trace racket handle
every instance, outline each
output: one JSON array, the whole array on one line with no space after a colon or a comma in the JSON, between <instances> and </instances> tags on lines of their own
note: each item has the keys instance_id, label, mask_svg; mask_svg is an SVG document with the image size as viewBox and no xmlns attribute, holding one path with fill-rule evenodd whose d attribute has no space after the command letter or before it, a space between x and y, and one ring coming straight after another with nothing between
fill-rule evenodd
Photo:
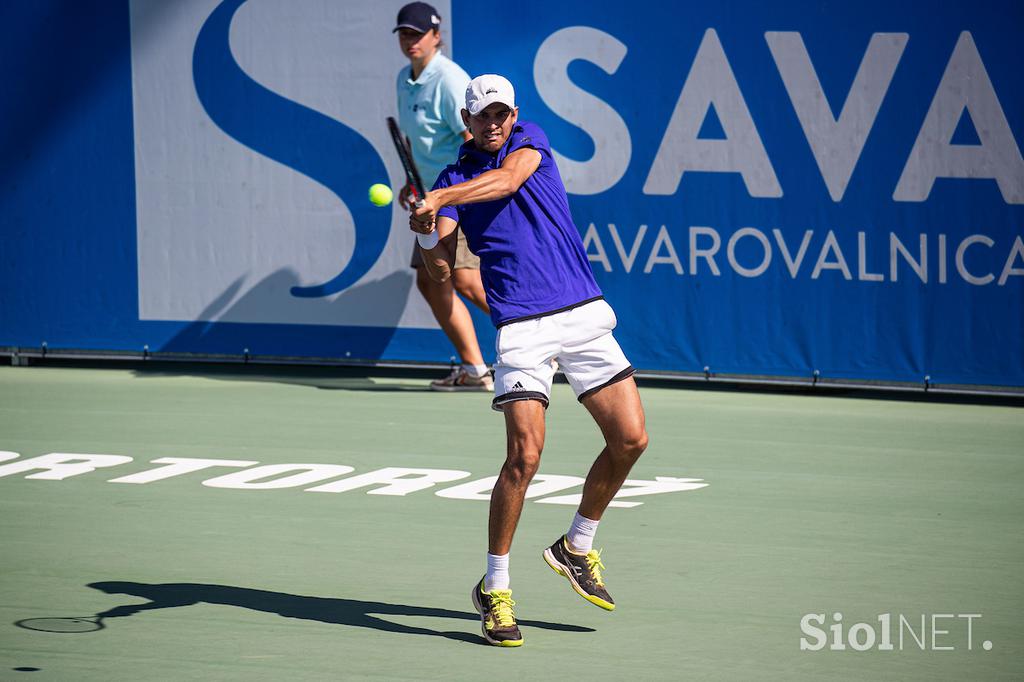
<instances>
[{"instance_id":1,"label":"racket handle","mask_svg":"<svg viewBox=\"0 0 1024 682\"><path fill-rule=\"evenodd\" d=\"M434 231L428 234L417 234L417 240L419 244L423 249L428 250L433 249L439 243L439 239L436 229Z\"/></svg>"}]
</instances>

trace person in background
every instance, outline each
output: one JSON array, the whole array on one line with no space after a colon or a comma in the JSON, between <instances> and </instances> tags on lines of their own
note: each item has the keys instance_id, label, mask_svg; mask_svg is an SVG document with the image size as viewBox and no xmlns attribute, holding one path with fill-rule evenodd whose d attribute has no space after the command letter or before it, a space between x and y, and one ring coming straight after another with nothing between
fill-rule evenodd
<instances>
[{"instance_id":1,"label":"person in background","mask_svg":"<svg viewBox=\"0 0 1024 682\"><path fill-rule=\"evenodd\" d=\"M413 157L426 186L430 187L447 164L456 162L460 146L470 138L461 117L464 94L470 79L466 72L441 52L440 17L435 8L424 2L414 2L406 5L399 11L395 28L401 51L411 62L398 73L397 84L398 120L403 133L410 139ZM416 271L417 287L429 306L435 318L455 348L461 360L446 377L431 382L431 388L440 391L493 391L493 380L482 356L469 311L457 293L486 313L489 309L480 277L479 259L469 250L464 235L458 235L453 277L442 283L436 282L427 275L419 249L414 247L411 265ZM399 193L399 204L408 209L413 200L410 187L406 186Z\"/></svg>"}]
</instances>

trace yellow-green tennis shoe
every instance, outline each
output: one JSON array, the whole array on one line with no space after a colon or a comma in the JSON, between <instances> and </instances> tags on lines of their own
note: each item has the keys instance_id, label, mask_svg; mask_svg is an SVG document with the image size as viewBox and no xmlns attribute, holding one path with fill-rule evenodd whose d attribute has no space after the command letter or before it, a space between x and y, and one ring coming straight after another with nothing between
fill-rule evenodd
<instances>
[{"instance_id":1,"label":"yellow-green tennis shoe","mask_svg":"<svg viewBox=\"0 0 1024 682\"><path fill-rule=\"evenodd\" d=\"M576 554L569 549L565 536L563 536L543 552L544 561L556 572L566 577L575 592L592 604L609 611L614 610L615 603L605 587L602 572L605 568L601 560L601 552L592 550L585 554Z\"/></svg>"},{"instance_id":2,"label":"yellow-green tennis shoe","mask_svg":"<svg viewBox=\"0 0 1024 682\"><path fill-rule=\"evenodd\" d=\"M511 599L511 590L493 590L489 592L484 592L484 581L482 580L474 585L471 596L474 605L481 617L482 633L487 642L495 646L508 647L517 647L523 645L523 638L516 622L513 608L516 603Z\"/></svg>"}]
</instances>

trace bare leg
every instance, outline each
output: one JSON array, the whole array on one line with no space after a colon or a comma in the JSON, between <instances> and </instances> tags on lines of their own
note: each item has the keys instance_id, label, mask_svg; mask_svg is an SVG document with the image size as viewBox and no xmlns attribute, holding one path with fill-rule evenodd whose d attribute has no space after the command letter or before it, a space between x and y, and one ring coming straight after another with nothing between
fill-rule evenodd
<instances>
[{"instance_id":1,"label":"bare leg","mask_svg":"<svg viewBox=\"0 0 1024 682\"><path fill-rule=\"evenodd\" d=\"M489 314L490 311L487 303L479 269L465 268L458 268L453 271L453 278L455 289L457 292L485 313Z\"/></svg>"},{"instance_id":2,"label":"bare leg","mask_svg":"<svg viewBox=\"0 0 1024 682\"><path fill-rule=\"evenodd\" d=\"M600 520L606 508L623 483L633 465L647 447L648 439L645 427L645 416L634 379L631 377L603 389L584 399L583 404L590 412L599 426L607 444L593 464L585 481L579 513L589 519Z\"/></svg>"},{"instance_id":3,"label":"bare leg","mask_svg":"<svg viewBox=\"0 0 1024 682\"><path fill-rule=\"evenodd\" d=\"M503 555L509 552L521 512L527 488L538 468L545 438L545 415L542 403L535 400L519 400L504 405L507 435L507 457L491 495L489 522L489 553L496 555Z\"/></svg>"},{"instance_id":4,"label":"bare leg","mask_svg":"<svg viewBox=\"0 0 1024 682\"><path fill-rule=\"evenodd\" d=\"M436 282L430 278L424 267L416 267L417 287L430 307L434 316L453 345L462 361L469 364L479 365L484 363L468 308L457 296L451 280L441 283Z\"/></svg>"}]
</instances>

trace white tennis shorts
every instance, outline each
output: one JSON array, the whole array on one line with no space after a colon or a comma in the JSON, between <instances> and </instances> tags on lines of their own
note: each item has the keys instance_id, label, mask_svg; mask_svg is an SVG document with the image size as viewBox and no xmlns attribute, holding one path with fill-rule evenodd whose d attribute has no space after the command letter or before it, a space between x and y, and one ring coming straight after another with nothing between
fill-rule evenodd
<instances>
[{"instance_id":1,"label":"white tennis shorts","mask_svg":"<svg viewBox=\"0 0 1024 682\"><path fill-rule=\"evenodd\" d=\"M562 312L508 324L498 329L496 344L497 357L494 366L495 397L492 403L493 409L501 411L504 404L518 400L540 400L547 408L555 367L562 370L580 401L604 387L630 377L635 372L611 333L616 325L616 316L611 308L602 298Z\"/></svg>"}]
</instances>

